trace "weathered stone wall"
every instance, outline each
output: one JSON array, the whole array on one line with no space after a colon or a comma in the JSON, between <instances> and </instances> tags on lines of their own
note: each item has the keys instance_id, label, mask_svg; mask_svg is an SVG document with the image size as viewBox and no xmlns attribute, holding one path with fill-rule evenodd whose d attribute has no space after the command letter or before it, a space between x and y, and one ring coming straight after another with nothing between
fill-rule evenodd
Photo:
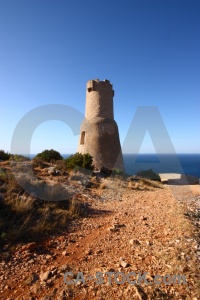
<instances>
[{"instance_id":1,"label":"weathered stone wall","mask_svg":"<svg viewBox=\"0 0 200 300\"><path fill-rule=\"evenodd\" d=\"M112 84L107 80L103 81L99 81L98 79L96 80L92 80L87 83L86 100L86 109L85 116L87 119L91 119L95 117L109 118L113 119L114 118L113 111L113 94L114 92L112 88Z\"/></svg>"},{"instance_id":2,"label":"weathered stone wall","mask_svg":"<svg viewBox=\"0 0 200 300\"><path fill-rule=\"evenodd\" d=\"M80 129L81 133L78 150L78 152L83 153L89 153L93 158L94 163L96 168L99 169L102 167L105 167L110 169L114 168L118 168L124 171L124 166L119 137L118 128L113 115L113 98L114 92L112 86L108 80L101 81L97 80L92 80L87 83L86 102L86 117L83 122Z\"/></svg>"}]
</instances>

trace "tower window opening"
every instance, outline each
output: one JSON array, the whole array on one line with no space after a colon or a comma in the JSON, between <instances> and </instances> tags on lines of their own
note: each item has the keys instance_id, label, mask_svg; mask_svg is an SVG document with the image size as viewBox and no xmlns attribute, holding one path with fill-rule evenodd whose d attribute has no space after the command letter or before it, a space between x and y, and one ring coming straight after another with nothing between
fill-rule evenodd
<instances>
[{"instance_id":1,"label":"tower window opening","mask_svg":"<svg viewBox=\"0 0 200 300\"><path fill-rule=\"evenodd\" d=\"M85 141L85 132L84 130L81 134L81 139L80 144L83 145L84 145Z\"/></svg>"},{"instance_id":2,"label":"tower window opening","mask_svg":"<svg viewBox=\"0 0 200 300\"><path fill-rule=\"evenodd\" d=\"M91 92L92 90L91 86L89 89L88 87L88 92Z\"/></svg>"}]
</instances>

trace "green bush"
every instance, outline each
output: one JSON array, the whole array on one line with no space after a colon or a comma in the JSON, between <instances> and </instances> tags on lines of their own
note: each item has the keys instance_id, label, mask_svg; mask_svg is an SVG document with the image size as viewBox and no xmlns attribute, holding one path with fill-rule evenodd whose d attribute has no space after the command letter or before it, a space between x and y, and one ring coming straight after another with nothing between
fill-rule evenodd
<instances>
[{"instance_id":1,"label":"green bush","mask_svg":"<svg viewBox=\"0 0 200 300\"><path fill-rule=\"evenodd\" d=\"M76 153L75 154L68 157L65 161L66 161L66 165L67 169L74 169L76 167L80 167L86 169L92 170L93 168L93 160L91 155L90 154L86 154Z\"/></svg>"},{"instance_id":2,"label":"green bush","mask_svg":"<svg viewBox=\"0 0 200 300\"><path fill-rule=\"evenodd\" d=\"M52 160L56 160L54 161L60 160L64 159L63 158L58 151L56 151L52 149L50 150L45 150L42 152L37 154L36 157L36 158L40 158L44 161L46 162L50 162Z\"/></svg>"},{"instance_id":3,"label":"green bush","mask_svg":"<svg viewBox=\"0 0 200 300\"><path fill-rule=\"evenodd\" d=\"M159 174L156 173L151 169L148 170L138 171L136 175L141 177L144 178L153 180L157 180L159 181L161 180Z\"/></svg>"},{"instance_id":4,"label":"green bush","mask_svg":"<svg viewBox=\"0 0 200 300\"><path fill-rule=\"evenodd\" d=\"M5 160L9 160L10 156L10 155L7 151L7 154L4 150L0 150L0 160L7 161Z\"/></svg>"},{"instance_id":5,"label":"green bush","mask_svg":"<svg viewBox=\"0 0 200 300\"><path fill-rule=\"evenodd\" d=\"M112 175L115 176L123 176L124 174L124 172L120 169L113 169L112 171Z\"/></svg>"}]
</instances>

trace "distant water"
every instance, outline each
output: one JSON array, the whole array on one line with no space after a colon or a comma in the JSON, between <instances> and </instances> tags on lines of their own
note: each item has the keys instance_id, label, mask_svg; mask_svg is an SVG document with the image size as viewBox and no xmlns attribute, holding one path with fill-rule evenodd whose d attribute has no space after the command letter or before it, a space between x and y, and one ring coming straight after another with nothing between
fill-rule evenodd
<instances>
[{"instance_id":1,"label":"distant water","mask_svg":"<svg viewBox=\"0 0 200 300\"><path fill-rule=\"evenodd\" d=\"M137 171L151 169L158 173L179 173L197 176L200 178L200 154L175 154L177 155L171 154L139 154L135 155L131 154L123 154L126 173L131 175L137 173ZM31 159L36 155L32 154L28 155ZM65 158L71 154L61 154Z\"/></svg>"},{"instance_id":2,"label":"distant water","mask_svg":"<svg viewBox=\"0 0 200 300\"><path fill-rule=\"evenodd\" d=\"M151 169L158 173L178 173L192 175L200 177L200 154L175 154L177 155L171 154L140 154L136 155L130 154L123 154L124 160L125 169L128 174L134 174L138 172L136 171Z\"/></svg>"}]
</instances>

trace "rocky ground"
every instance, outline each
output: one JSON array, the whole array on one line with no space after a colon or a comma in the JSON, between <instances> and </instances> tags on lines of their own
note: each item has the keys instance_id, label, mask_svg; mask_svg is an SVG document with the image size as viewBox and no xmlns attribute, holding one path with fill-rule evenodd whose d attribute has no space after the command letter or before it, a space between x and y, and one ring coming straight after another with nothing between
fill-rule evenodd
<instances>
[{"instance_id":1,"label":"rocky ground","mask_svg":"<svg viewBox=\"0 0 200 300\"><path fill-rule=\"evenodd\" d=\"M200 186L165 186L161 188L151 188L147 190L134 189L119 180L106 179L101 187L97 189L82 188L77 196L83 202L88 204L87 213L82 217L74 220L69 224L69 228L61 234L52 236L41 242L33 242L26 244L19 244L12 247L5 244L1 252L0 269L0 299L4 300L13 299L19 300L34 299L132 299L200 299L199 269L200 255L199 233L200 219ZM186 280L182 277L180 285L174 275L184 275ZM155 275L160 275L158 284ZM140 277L146 272L144 280ZM98 279L96 272L101 272ZM68 277L66 272L71 272ZM64 281L70 281L69 285Z\"/></svg>"}]
</instances>

